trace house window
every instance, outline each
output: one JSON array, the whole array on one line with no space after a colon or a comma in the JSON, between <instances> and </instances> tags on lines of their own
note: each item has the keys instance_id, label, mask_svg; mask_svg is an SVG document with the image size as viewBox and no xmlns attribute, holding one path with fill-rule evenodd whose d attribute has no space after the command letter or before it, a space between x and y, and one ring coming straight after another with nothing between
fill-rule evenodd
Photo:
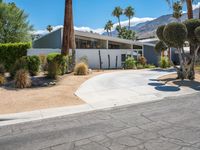
<instances>
[{"instance_id":1,"label":"house window","mask_svg":"<svg viewBox=\"0 0 200 150\"><path fill-rule=\"evenodd\" d=\"M131 45L129 44L121 43L110 41L108 43L108 48L111 49L131 49Z\"/></svg>"}]
</instances>

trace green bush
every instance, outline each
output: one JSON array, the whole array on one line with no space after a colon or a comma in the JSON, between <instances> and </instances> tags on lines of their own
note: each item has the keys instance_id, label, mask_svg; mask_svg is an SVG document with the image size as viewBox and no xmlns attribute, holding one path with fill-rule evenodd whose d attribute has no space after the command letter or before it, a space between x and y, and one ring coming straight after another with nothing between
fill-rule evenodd
<instances>
[{"instance_id":1,"label":"green bush","mask_svg":"<svg viewBox=\"0 0 200 150\"><path fill-rule=\"evenodd\" d=\"M17 60L16 61L12 68L11 67L10 73L13 78L15 76L17 71L21 69L27 70L28 71L29 70L28 65L29 67L27 58L28 57L24 56L22 57Z\"/></svg>"},{"instance_id":2,"label":"green bush","mask_svg":"<svg viewBox=\"0 0 200 150\"><path fill-rule=\"evenodd\" d=\"M15 76L16 72L21 69L25 69L25 70L29 71L29 73L33 76L37 74L39 70L40 64L40 60L38 56L24 56L22 57L16 61L16 62L10 72L12 77Z\"/></svg>"},{"instance_id":3,"label":"green bush","mask_svg":"<svg viewBox=\"0 0 200 150\"><path fill-rule=\"evenodd\" d=\"M127 69L136 69L136 62L134 58L130 57L125 60L124 68Z\"/></svg>"},{"instance_id":4,"label":"green bush","mask_svg":"<svg viewBox=\"0 0 200 150\"><path fill-rule=\"evenodd\" d=\"M190 42L196 44L194 43L198 43L198 39L197 41L195 34L195 29L200 26L200 19L189 19L184 22L184 23L187 29L188 33L187 38L189 41Z\"/></svg>"},{"instance_id":5,"label":"green bush","mask_svg":"<svg viewBox=\"0 0 200 150\"><path fill-rule=\"evenodd\" d=\"M181 48L185 42L187 38L187 33L188 35L187 29L185 25L181 23L173 22L175 23L170 23L165 27L164 32L163 34L165 39L168 43L166 44L170 44L168 46L177 48Z\"/></svg>"},{"instance_id":6,"label":"green bush","mask_svg":"<svg viewBox=\"0 0 200 150\"><path fill-rule=\"evenodd\" d=\"M164 29L166 25L162 25L158 27L156 33L157 37L162 41L164 41L165 40L163 34Z\"/></svg>"},{"instance_id":7,"label":"green bush","mask_svg":"<svg viewBox=\"0 0 200 150\"><path fill-rule=\"evenodd\" d=\"M161 53L163 51L167 50L167 45L162 41L158 41L155 46L155 50L157 53Z\"/></svg>"},{"instance_id":8,"label":"green bush","mask_svg":"<svg viewBox=\"0 0 200 150\"><path fill-rule=\"evenodd\" d=\"M57 62L53 61L50 61L48 64L47 70L48 72L47 76L48 78L57 79L57 77L59 74L59 68Z\"/></svg>"},{"instance_id":9,"label":"green bush","mask_svg":"<svg viewBox=\"0 0 200 150\"><path fill-rule=\"evenodd\" d=\"M37 75L38 71L39 73L40 64L40 60L39 56L27 56L28 66L28 68L30 75L34 76Z\"/></svg>"},{"instance_id":10,"label":"green bush","mask_svg":"<svg viewBox=\"0 0 200 150\"><path fill-rule=\"evenodd\" d=\"M160 61L159 63L161 68L166 68L170 67L170 63L168 57L162 57L161 56Z\"/></svg>"},{"instance_id":11,"label":"green bush","mask_svg":"<svg viewBox=\"0 0 200 150\"><path fill-rule=\"evenodd\" d=\"M143 65L140 63L137 64L137 69L144 69L144 65Z\"/></svg>"},{"instance_id":12,"label":"green bush","mask_svg":"<svg viewBox=\"0 0 200 150\"><path fill-rule=\"evenodd\" d=\"M67 57L62 55L58 53L52 53L47 56L47 60L48 64L52 62L56 63L58 68L58 74L62 75L66 73L67 67Z\"/></svg>"},{"instance_id":13,"label":"green bush","mask_svg":"<svg viewBox=\"0 0 200 150\"><path fill-rule=\"evenodd\" d=\"M47 61L48 63L52 61L53 61L53 60L57 55L61 55L58 53L51 53L47 55Z\"/></svg>"},{"instance_id":14,"label":"green bush","mask_svg":"<svg viewBox=\"0 0 200 150\"><path fill-rule=\"evenodd\" d=\"M146 67L144 68L152 69L156 68L156 66L152 64L148 64L144 66Z\"/></svg>"},{"instance_id":15,"label":"green bush","mask_svg":"<svg viewBox=\"0 0 200 150\"><path fill-rule=\"evenodd\" d=\"M17 59L21 58L22 56L26 56L27 54L27 48L28 50L31 46L31 44L29 43L10 43L6 44L0 44L0 63L5 65L5 69L8 70L10 70L15 63Z\"/></svg>"}]
</instances>

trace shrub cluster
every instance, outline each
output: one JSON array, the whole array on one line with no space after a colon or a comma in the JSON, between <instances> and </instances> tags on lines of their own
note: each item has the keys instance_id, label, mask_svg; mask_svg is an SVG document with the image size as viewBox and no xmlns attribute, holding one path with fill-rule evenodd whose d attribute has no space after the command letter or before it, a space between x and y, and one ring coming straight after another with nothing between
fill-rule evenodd
<instances>
[{"instance_id":1,"label":"shrub cluster","mask_svg":"<svg viewBox=\"0 0 200 150\"><path fill-rule=\"evenodd\" d=\"M162 57L161 56L160 61L159 63L161 68L166 68L170 67L170 65L169 58L167 57Z\"/></svg>"},{"instance_id":2,"label":"shrub cluster","mask_svg":"<svg viewBox=\"0 0 200 150\"><path fill-rule=\"evenodd\" d=\"M124 68L127 69L136 69L136 60L132 57L128 57L125 61Z\"/></svg>"},{"instance_id":3,"label":"shrub cluster","mask_svg":"<svg viewBox=\"0 0 200 150\"><path fill-rule=\"evenodd\" d=\"M29 74L29 72L28 71L24 69L19 69L21 70L18 70L15 76L15 87L18 88L22 88L20 89L25 88L31 87L31 80Z\"/></svg>"},{"instance_id":4,"label":"shrub cluster","mask_svg":"<svg viewBox=\"0 0 200 150\"><path fill-rule=\"evenodd\" d=\"M22 57L22 56L26 56L27 54L27 48L28 50L31 46L31 44L29 43L10 43L6 44L0 44L0 63L4 64L6 70L10 70L13 65L15 64L16 60Z\"/></svg>"},{"instance_id":5,"label":"shrub cluster","mask_svg":"<svg viewBox=\"0 0 200 150\"><path fill-rule=\"evenodd\" d=\"M38 56L24 56L22 57L16 61L12 69L11 70L11 76L15 76L16 72L21 69L25 69L25 70L29 71L29 73L33 76L37 75L37 74L39 70L40 64L40 60Z\"/></svg>"},{"instance_id":6,"label":"shrub cluster","mask_svg":"<svg viewBox=\"0 0 200 150\"><path fill-rule=\"evenodd\" d=\"M67 57L57 53L52 53L48 55L47 58L48 68L47 66L48 76L50 78L57 78L58 75L64 75L66 73L67 67Z\"/></svg>"}]
</instances>

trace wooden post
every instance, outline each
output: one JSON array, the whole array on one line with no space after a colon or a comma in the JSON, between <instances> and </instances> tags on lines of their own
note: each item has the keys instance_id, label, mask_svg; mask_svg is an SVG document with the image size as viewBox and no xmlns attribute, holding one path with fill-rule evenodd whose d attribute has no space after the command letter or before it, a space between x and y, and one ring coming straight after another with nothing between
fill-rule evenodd
<instances>
[{"instance_id":1,"label":"wooden post","mask_svg":"<svg viewBox=\"0 0 200 150\"><path fill-rule=\"evenodd\" d=\"M116 61L115 66L117 70L118 64L118 56L116 56Z\"/></svg>"},{"instance_id":2,"label":"wooden post","mask_svg":"<svg viewBox=\"0 0 200 150\"><path fill-rule=\"evenodd\" d=\"M101 55L101 51L99 49L99 57L100 69L102 69L102 64Z\"/></svg>"},{"instance_id":3,"label":"wooden post","mask_svg":"<svg viewBox=\"0 0 200 150\"><path fill-rule=\"evenodd\" d=\"M108 69L110 69L110 55L108 55Z\"/></svg>"}]
</instances>

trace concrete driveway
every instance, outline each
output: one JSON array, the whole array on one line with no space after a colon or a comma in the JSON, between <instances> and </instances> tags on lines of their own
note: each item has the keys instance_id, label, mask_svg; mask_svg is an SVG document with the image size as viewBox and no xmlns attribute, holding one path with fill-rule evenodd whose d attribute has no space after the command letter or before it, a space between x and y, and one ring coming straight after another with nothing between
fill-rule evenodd
<instances>
[{"instance_id":1,"label":"concrete driveway","mask_svg":"<svg viewBox=\"0 0 200 150\"><path fill-rule=\"evenodd\" d=\"M75 94L88 103L91 107L96 108L104 108L129 104L132 104L145 102L159 100L163 99L164 97L184 95L185 94L190 94L196 92L195 90L189 88L183 87L163 85L155 80L161 76L169 74L174 73L174 70L167 70L163 71L163 70L156 69L154 70L136 70L120 71L111 73L107 73L102 75L97 76L89 80L82 84L80 88L77 90Z\"/></svg>"}]
</instances>

